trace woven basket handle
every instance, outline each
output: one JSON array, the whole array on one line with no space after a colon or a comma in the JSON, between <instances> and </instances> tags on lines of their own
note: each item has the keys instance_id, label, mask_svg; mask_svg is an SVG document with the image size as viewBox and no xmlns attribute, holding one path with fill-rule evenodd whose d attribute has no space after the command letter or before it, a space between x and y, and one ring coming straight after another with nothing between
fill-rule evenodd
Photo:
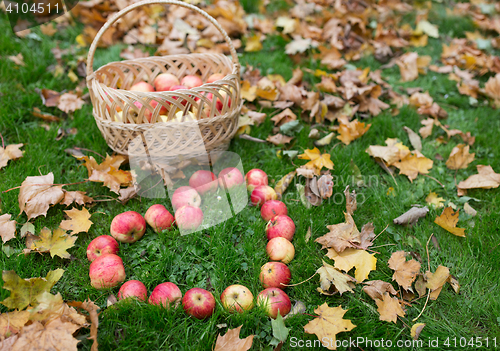
<instances>
[{"instance_id":1,"label":"woven basket handle","mask_svg":"<svg viewBox=\"0 0 500 351\"><path fill-rule=\"evenodd\" d=\"M216 20L203 10L197 7L187 3L175 0L144 0L133 4L123 9L110 18L101 28L95 37L90 47L87 59L87 79L93 78L93 64L95 52L99 41L106 30L124 15L139 7L152 4L169 4L176 5L190 9L200 14L213 24L222 34L229 47L230 52L233 59L233 62L239 70L239 62L236 51L231 40L225 31Z\"/></svg>"}]
</instances>

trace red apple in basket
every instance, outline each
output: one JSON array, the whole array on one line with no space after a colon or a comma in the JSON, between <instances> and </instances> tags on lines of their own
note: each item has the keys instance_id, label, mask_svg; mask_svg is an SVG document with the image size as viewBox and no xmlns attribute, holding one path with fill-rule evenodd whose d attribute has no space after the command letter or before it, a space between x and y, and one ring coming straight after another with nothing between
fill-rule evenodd
<instances>
[{"instance_id":1,"label":"red apple in basket","mask_svg":"<svg viewBox=\"0 0 500 351\"><path fill-rule=\"evenodd\" d=\"M125 280L126 276L122 259L118 256L114 254L105 254L95 259L90 265L89 272L89 276L91 280L91 286L97 289L111 288L116 286Z\"/></svg>"},{"instance_id":2,"label":"red apple in basket","mask_svg":"<svg viewBox=\"0 0 500 351\"><path fill-rule=\"evenodd\" d=\"M148 92L154 92L154 87L150 84L144 81L141 81L131 86L129 90L131 91Z\"/></svg>"},{"instance_id":3,"label":"red apple in basket","mask_svg":"<svg viewBox=\"0 0 500 351\"><path fill-rule=\"evenodd\" d=\"M175 190L172 196L172 205L175 211L176 210L183 206L187 205L196 207L200 207L201 203L201 198L199 194L193 187L189 186L181 186Z\"/></svg>"},{"instance_id":4,"label":"red apple in basket","mask_svg":"<svg viewBox=\"0 0 500 351\"><path fill-rule=\"evenodd\" d=\"M218 188L218 181L214 173L207 170L198 170L190 177L189 184L193 189L194 187L200 195L204 195L206 193L215 193Z\"/></svg>"},{"instance_id":5,"label":"red apple in basket","mask_svg":"<svg viewBox=\"0 0 500 351\"><path fill-rule=\"evenodd\" d=\"M119 301L120 300L130 297L134 297L143 301L146 301L147 295L147 290L144 284L137 280L131 280L126 282L121 286L117 296Z\"/></svg>"},{"instance_id":6,"label":"red apple in basket","mask_svg":"<svg viewBox=\"0 0 500 351\"><path fill-rule=\"evenodd\" d=\"M217 73L210 75L207 80L207 83L212 83L218 80L222 80L225 76L224 74L220 73Z\"/></svg>"},{"instance_id":7,"label":"red apple in basket","mask_svg":"<svg viewBox=\"0 0 500 351\"><path fill-rule=\"evenodd\" d=\"M271 200L264 203L261 208L261 215L264 221L268 222L270 220L279 215L287 215L288 213L286 205L282 202L278 200Z\"/></svg>"},{"instance_id":8,"label":"red apple in basket","mask_svg":"<svg viewBox=\"0 0 500 351\"><path fill-rule=\"evenodd\" d=\"M163 73L158 75L155 79L153 83L156 90L157 91L170 91L173 86L177 86L180 85L179 79L174 75L169 73Z\"/></svg>"},{"instance_id":9,"label":"red apple in basket","mask_svg":"<svg viewBox=\"0 0 500 351\"><path fill-rule=\"evenodd\" d=\"M280 262L268 262L261 267L261 272L259 278L264 288L274 287L275 288L285 289L287 287L283 285L289 284L291 277L291 273L288 267L284 263Z\"/></svg>"},{"instance_id":10,"label":"red apple in basket","mask_svg":"<svg viewBox=\"0 0 500 351\"><path fill-rule=\"evenodd\" d=\"M153 112L148 109L146 109L144 113L144 114L147 119L149 123L150 121L151 123L152 119ZM160 104L160 108L159 115L166 115L168 112L168 110L165 106L161 105ZM159 103L158 101L154 100L153 99L150 103L150 106L153 108L151 109L155 109ZM158 118L157 121L161 121L162 120Z\"/></svg>"},{"instance_id":11,"label":"red apple in basket","mask_svg":"<svg viewBox=\"0 0 500 351\"><path fill-rule=\"evenodd\" d=\"M166 308L173 307L177 307L182 299L182 294L180 290L176 284L170 282L166 282L160 284L155 287L151 294L149 298L149 304L160 305Z\"/></svg>"},{"instance_id":12,"label":"red apple in basket","mask_svg":"<svg viewBox=\"0 0 500 351\"><path fill-rule=\"evenodd\" d=\"M219 172L218 178L219 180L219 186L224 189L231 189L240 185L244 183L244 179L242 174L241 173L238 168L232 167L228 167L230 168L226 168Z\"/></svg>"},{"instance_id":13,"label":"red apple in basket","mask_svg":"<svg viewBox=\"0 0 500 351\"><path fill-rule=\"evenodd\" d=\"M144 235L146 228L146 222L142 215L134 211L128 211L117 215L113 219L111 223L110 230L111 235L119 242L130 243L136 242L138 240Z\"/></svg>"},{"instance_id":14,"label":"red apple in basket","mask_svg":"<svg viewBox=\"0 0 500 351\"><path fill-rule=\"evenodd\" d=\"M288 296L285 292L280 289L274 288L268 288L259 293L257 297L257 303L266 313L270 318L276 319L278 313L282 316L286 315L290 312L291 308L291 302Z\"/></svg>"},{"instance_id":15,"label":"red apple in basket","mask_svg":"<svg viewBox=\"0 0 500 351\"><path fill-rule=\"evenodd\" d=\"M183 90L185 90L189 89L189 88L183 85L178 85L171 87L170 91ZM182 100L181 105L185 106L187 103L187 102L184 98L183 101ZM175 96L174 95L173 99L176 100L179 98Z\"/></svg>"},{"instance_id":16,"label":"red apple in basket","mask_svg":"<svg viewBox=\"0 0 500 351\"><path fill-rule=\"evenodd\" d=\"M187 75L183 78L182 79L180 84L185 86L188 88L192 88L197 87L203 85L203 82L201 78L197 76L193 75Z\"/></svg>"},{"instance_id":17,"label":"red apple in basket","mask_svg":"<svg viewBox=\"0 0 500 351\"><path fill-rule=\"evenodd\" d=\"M283 237L291 242L293 238L296 229L295 225L293 221L289 216L285 215L278 215L269 221L266 226L266 232L268 240L270 240L276 237Z\"/></svg>"},{"instance_id":18,"label":"red apple in basket","mask_svg":"<svg viewBox=\"0 0 500 351\"><path fill-rule=\"evenodd\" d=\"M245 177L246 182L248 191L252 192L256 187L263 185L268 185L268 178L267 174L263 171L259 169L250 169L252 170L248 171Z\"/></svg>"},{"instance_id":19,"label":"red apple in basket","mask_svg":"<svg viewBox=\"0 0 500 351\"><path fill-rule=\"evenodd\" d=\"M295 252L294 246L291 242L286 239L282 237L275 237L269 241L266 247L266 251L269 257L273 261L280 261L287 264L294 258Z\"/></svg>"},{"instance_id":20,"label":"red apple in basket","mask_svg":"<svg viewBox=\"0 0 500 351\"><path fill-rule=\"evenodd\" d=\"M146 212L144 217L147 223L152 227L155 232L160 232L166 229L171 229L174 221L174 217L163 205L159 204L155 204L148 208Z\"/></svg>"},{"instance_id":21,"label":"red apple in basket","mask_svg":"<svg viewBox=\"0 0 500 351\"><path fill-rule=\"evenodd\" d=\"M102 255L107 254L117 254L119 250L119 245L117 241L112 237L108 235L102 235L97 237L91 241L87 248L87 257L90 262L92 262L97 258Z\"/></svg>"},{"instance_id":22,"label":"red apple in basket","mask_svg":"<svg viewBox=\"0 0 500 351\"><path fill-rule=\"evenodd\" d=\"M277 199L277 195L274 189L271 187L267 185L260 185L262 186L258 186L252 191L250 199L253 206L261 206L266 202L271 200L275 200Z\"/></svg>"},{"instance_id":23,"label":"red apple in basket","mask_svg":"<svg viewBox=\"0 0 500 351\"><path fill-rule=\"evenodd\" d=\"M235 284L237 285L232 285L226 288L221 295L221 300L222 304L227 310L241 313L250 310L253 306L253 295L248 288L244 287L246 286Z\"/></svg>"},{"instance_id":24,"label":"red apple in basket","mask_svg":"<svg viewBox=\"0 0 500 351\"><path fill-rule=\"evenodd\" d=\"M216 303L214 298L212 294L208 291L200 288L192 288L186 292L182 300L182 304L184 309L186 313L194 317L199 319L203 319L208 317L212 315L215 308Z\"/></svg>"},{"instance_id":25,"label":"red apple in basket","mask_svg":"<svg viewBox=\"0 0 500 351\"><path fill-rule=\"evenodd\" d=\"M175 212L175 220L177 225L181 231L193 231L197 229L203 222L203 213L201 209L197 207L189 206L184 206L180 208Z\"/></svg>"}]
</instances>

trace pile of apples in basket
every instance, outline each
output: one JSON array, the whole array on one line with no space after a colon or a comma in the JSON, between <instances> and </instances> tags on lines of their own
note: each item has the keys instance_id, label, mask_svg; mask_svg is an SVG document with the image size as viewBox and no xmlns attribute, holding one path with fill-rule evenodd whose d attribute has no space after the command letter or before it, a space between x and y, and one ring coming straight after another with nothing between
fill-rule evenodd
<instances>
[{"instance_id":1,"label":"pile of apples in basket","mask_svg":"<svg viewBox=\"0 0 500 351\"><path fill-rule=\"evenodd\" d=\"M259 169L251 169L244 178L237 168L222 170L217 179L211 171L199 170L190 177L190 186L179 187L180 192L172 196L172 205L175 211L175 217L161 204L152 205L146 212L144 217L136 211L128 211L117 215L111 222L110 235L102 235L92 240L87 249L87 258L91 261L89 273L92 287L99 289L110 288L117 286L125 281L126 275L122 259L118 256L119 246L118 241L131 244L143 237L148 223L155 232L172 229L174 225L180 226L197 226L201 223L197 217L187 213L187 209L195 214L201 201L192 201L193 192L210 191L213 183L222 186L225 177L230 173L238 183L246 186L251 195L251 205L259 206L262 219L267 222L266 229L267 242L266 251L271 261L262 266L259 278L264 290L257 295L257 305L261 307L269 317L276 318L278 314L285 316L291 310L291 301L284 291L291 280L291 272L287 265L295 257L295 250L292 241L296 228L293 220L289 217L286 205L277 199L277 195L273 188L269 186L267 174ZM213 294L205 289L194 287L190 289L183 295L178 286L171 282L165 282L156 286L149 297L148 303L174 309L181 303L186 313L202 320L212 315L216 306ZM220 297L222 306L229 311L242 313L254 307L254 296L248 288L238 283L225 288ZM146 302L147 296L146 286L137 280L129 280L122 285L118 293L118 299L136 298Z\"/></svg>"}]
</instances>

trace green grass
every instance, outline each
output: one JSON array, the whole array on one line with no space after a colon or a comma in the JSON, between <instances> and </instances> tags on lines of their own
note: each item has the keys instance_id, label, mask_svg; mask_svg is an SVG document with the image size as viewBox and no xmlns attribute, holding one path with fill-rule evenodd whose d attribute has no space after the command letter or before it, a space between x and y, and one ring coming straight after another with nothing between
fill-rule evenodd
<instances>
[{"instance_id":1,"label":"green grass","mask_svg":"<svg viewBox=\"0 0 500 351\"><path fill-rule=\"evenodd\" d=\"M382 145L386 138L398 138L410 146L403 125L418 131L421 118L412 107L402 107L398 116L392 116L389 110L367 121L373 125L365 135L348 146L334 144L321 148L322 152L329 152L334 163L335 193L341 193L349 183L359 194L360 203L354 217L358 227L372 221L378 234L389 223L387 230L375 241L378 253L377 270L370 274L370 280L391 281L392 273L387 264L390 255L397 250L411 251L421 256L423 271L429 262L432 272L440 265L447 266L462 286L458 296L446 285L437 301L430 301L419 321L427 324L421 335L422 340L451 338L500 337L500 292L498 268L500 264L500 193L498 189L470 191L471 204L479 213L474 219L461 212L459 226L466 228L467 238L456 237L432 223L441 210L432 210L412 228L392 225L392 220L416 204L425 204L425 198L431 190L460 206L462 200L457 197L455 183L475 173L475 165L488 164L500 172L500 147L497 142L500 123L498 112L486 106L470 107L468 98L459 94L454 83L444 75L430 73L413 82L401 83L398 68L383 70L383 77L395 87L421 87L450 113L445 123L477 137L471 152L476 152L476 160L465 170L451 171L436 156L446 160L451 149L462 140L455 136L446 144L438 144L435 140L442 132L435 129L432 136L423 141L423 154L435 161L430 174L444 185L421 175L411 184L405 176L396 176L397 184L364 152L369 145ZM202 322L188 317L180 310L166 310L138 302L122 303L106 309L107 296L117 293L118 288L98 291L90 287L86 251L87 244L96 236L109 233L109 224L115 215L129 209L142 213L157 200L133 199L123 206L114 201L97 203L91 210L93 225L88 234L80 234L69 261L44 255L19 255L25 246L24 240L16 239L6 243L16 251L9 257L2 251L0 258L2 270L14 270L23 278L45 276L50 269L63 268L66 272L52 290L60 292L65 300L93 299L103 310L100 316L99 339L100 350L211 350L218 333L228 330L217 325L226 324L230 329L242 325L242 337L255 333L254 350L264 349L272 337L270 320L258 308L240 316L228 314L218 302L214 316ZM3 14L0 23L0 54L3 58L0 67L0 131L7 144L24 143L25 156L0 171L0 192L18 186L26 177L53 172L57 183L79 182L87 176L87 170L63 150L75 146L90 149L100 154L111 153L94 122L89 104L45 130L30 111L34 106L62 117L57 109L44 107L35 89L73 90L76 86L65 76L56 79L46 68L57 63L49 50L58 44L62 48L73 47L82 26L71 27L50 39L35 30L42 40L18 39L12 33ZM227 285L239 283L245 285L256 295L261 289L258 279L260 268L266 261L264 227L257 208L248 207L232 219L199 233L180 237L178 230L156 235L149 227L143 239L134 244L120 244L120 254L124 261L127 278L142 280L150 292L157 284L167 281L175 282L183 292L195 286L210 289L217 298ZM310 315L320 303L349 309L345 316L357 326L352 332L338 334L341 340L360 337L369 339L410 340L410 330L426 299L418 299L397 324L379 321L375 303L357 285L354 293L328 297L315 292L319 282L317 277L286 291L291 299L303 301ZM326 233L326 225L342 222L346 202L338 195L318 207L304 209L295 190L296 179L287 192L289 213L298 227L294 240L297 255L290 265L293 284L312 276L326 258L314 239ZM305 161L276 158L279 148L235 138L229 150L240 154L245 170L260 168L267 172L273 184ZM276 73L290 79L294 63L282 52L286 42L280 35L267 38L262 52L242 54L241 62L260 68L263 74ZM437 14L441 33L461 37L464 30L471 30L471 21L460 18L446 18L442 11ZM17 189L0 195L0 213L11 213L21 225L27 220L24 214L18 217ZM286 320L292 338L314 341L316 336L303 333L303 326L313 318L307 314L294 316ZM33 221L37 232L44 227L55 229L64 217L64 206L58 205L49 210L47 217L39 217ZM69 190L83 190L93 197L114 195L96 182L65 187ZM289 149L301 151L314 146L308 136L310 125L305 125ZM118 60L121 46L97 51L96 67L112 60ZM356 164L369 186L358 188L349 181L351 159ZM439 59L442 40L430 39L428 46L418 50L419 54L431 54L435 64ZM261 126L252 128L251 136L265 139L271 133L272 123L268 118ZM22 52L27 66L18 68L4 57ZM78 134L56 141L57 129L62 128L78 128ZM376 69L381 65L370 56L351 64ZM425 245L432 232L439 241L440 251L430 245L428 263ZM77 49L66 61L86 53L86 49ZM81 350L90 350L90 343L83 335ZM312 239L306 243L305 234L310 225L312 229ZM10 293L0 288L0 299L6 298ZM312 69L318 68L316 61L306 65ZM360 345L365 351L378 349ZM288 341L283 350L293 349ZM163 204L171 209L170 202L162 200ZM394 195L386 194L392 186Z\"/></svg>"}]
</instances>

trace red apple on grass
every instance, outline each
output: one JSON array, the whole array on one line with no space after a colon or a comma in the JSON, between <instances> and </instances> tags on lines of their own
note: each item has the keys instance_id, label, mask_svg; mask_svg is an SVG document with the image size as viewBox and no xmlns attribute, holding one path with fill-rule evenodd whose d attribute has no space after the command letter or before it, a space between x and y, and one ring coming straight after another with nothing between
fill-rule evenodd
<instances>
[{"instance_id":1,"label":"red apple on grass","mask_svg":"<svg viewBox=\"0 0 500 351\"><path fill-rule=\"evenodd\" d=\"M255 206L261 206L266 202L271 200L275 200L277 199L277 195L274 189L271 187L267 185L260 185L262 186L258 186L252 191L251 196L251 203Z\"/></svg>"},{"instance_id":2,"label":"red apple on grass","mask_svg":"<svg viewBox=\"0 0 500 351\"><path fill-rule=\"evenodd\" d=\"M169 73L163 73L158 75L155 79L153 83L156 90L157 91L167 91L171 90L171 87L175 86L180 85L179 79L174 75Z\"/></svg>"},{"instance_id":3,"label":"red apple on grass","mask_svg":"<svg viewBox=\"0 0 500 351\"><path fill-rule=\"evenodd\" d=\"M131 86L129 90L131 91L148 92L154 92L154 87L150 84L144 81L141 81Z\"/></svg>"},{"instance_id":4,"label":"red apple on grass","mask_svg":"<svg viewBox=\"0 0 500 351\"><path fill-rule=\"evenodd\" d=\"M184 309L186 313L194 317L199 319L203 319L208 317L212 315L215 308L216 303L212 293L204 289L198 288L193 288L188 290L182 299L182 304Z\"/></svg>"},{"instance_id":5,"label":"red apple on grass","mask_svg":"<svg viewBox=\"0 0 500 351\"><path fill-rule=\"evenodd\" d=\"M146 228L146 222L143 216L137 212L133 211L128 211L117 215L113 219L111 223L110 230L111 235L119 242L130 243L136 242L138 240L144 235Z\"/></svg>"},{"instance_id":6,"label":"red apple on grass","mask_svg":"<svg viewBox=\"0 0 500 351\"><path fill-rule=\"evenodd\" d=\"M97 289L110 288L118 285L125 280L126 276L122 259L118 256L114 254L105 254L95 259L90 265L89 272L89 276L91 280L91 286Z\"/></svg>"},{"instance_id":7,"label":"red apple on grass","mask_svg":"<svg viewBox=\"0 0 500 351\"><path fill-rule=\"evenodd\" d=\"M296 229L295 225L293 221L289 216L285 215L278 215L269 221L266 226L266 232L268 240L270 240L276 237L283 237L291 242L293 238Z\"/></svg>"},{"instance_id":8,"label":"red apple on grass","mask_svg":"<svg viewBox=\"0 0 500 351\"><path fill-rule=\"evenodd\" d=\"M180 208L175 212L175 220L177 225L181 231L193 231L197 229L201 225L203 221L203 213L201 209L197 207L189 206L184 206Z\"/></svg>"},{"instance_id":9,"label":"red apple on grass","mask_svg":"<svg viewBox=\"0 0 500 351\"><path fill-rule=\"evenodd\" d=\"M117 241L112 237L108 235L102 235L97 237L91 241L87 248L87 257L90 262L92 262L98 257L105 254L117 254L119 250L119 245Z\"/></svg>"},{"instance_id":10,"label":"red apple on grass","mask_svg":"<svg viewBox=\"0 0 500 351\"><path fill-rule=\"evenodd\" d=\"M284 263L278 262L268 262L261 267L261 272L259 278L264 288L268 288L270 287L284 289L287 287L281 284L289 284L291 277L291 273L288 267Z\"/></svg>"},{"instance_id":11,"label":"red apple on grass","mask_svg":"<svg viewBox=\"0 0 500 351\"><path fill-rule=\"evenodd\" d=\"M241 173L238 168L232 167L228 167L230 168L226 168L219 172L218 178L219 182L219 186L223 189L231 189L240 185L244 183L244 179L242 174Z\"/></svg>"},{"instance_id":12,"label":"red apple on grass","mask_svg":"<svg viewBox=\"0 0 500 351\"><path fill-rule=\"evenodd\" d=\"M144 284L137 280L131 280L124 283L121 287L118 293L118 301L130 297L134 297L143 301L146 301L147 295L147 290Z\"/></svg>"},{"instance_id":13,"label":"red apple on grass","mask_svg":"<svg viewBox=\"0 0 500 351\"><path fill-rule=\"evenodd\" d=\"M271 260L276 261L280 261L287 264L294 258L295 252L294 246L291 242L286 239L282 237L275 237L269 241L266 247L266 251Z\"/></svg>"},{"instance_id":14,"label":"red apple on grass","mask_svg":"<svg viewBox=\"0 0 500 351\"><path fill-rule=\"evenodd\" d=\"M215 174L209 171L205 170L199 170L194 173L191 177L189 181L189 185L197 191L201 195L208 193L215 193L218 188L218 182Z\"/></svg>"},{"instance_id":15,"label":"red apple on grass","mask_svg":"<svg viewBox=\"0 0 500 351\"><path fill-rule=\"evenodd\" d=\"M166 229L171 229L174 221L174 217L163 205L159 204L151 205L146 212L144 217L147 223L152 227L155 232L160 232Z\"/></svg>"},{"instance_id":16,"label":"red apple on grass","mask_svg":"<svg viewBox=\"0 0 500 351\"><path fill-rule=\"evenodd\" d=\"M282 202L278 200L271 200L264 203L261 208L261 215L263 219L267 222L275 217L279 215L287 215L288 213L286 205Z\"/></svg>"},{"instance_id":17,"label":"red apple on grass","mask_svg":"<svg viewBox=\"0 0 500 351\"><path fill-rule=\"evenodd\" d=\"M220 73L217 73L210 75L207 80L207 83L212 83L218 80L222 80L225 76L224 74Z\"/></svg>"},{"instance_id":18,"label":"red apple on grass","mask_svg":"<svg viewBox=\"0 0 500 351\"><path fill-rule=\"evenodd\" d=\"M187 206L200 207L201 203L201 198L197 191L193 187L189 186L181 186L175 190L172 196L172 205L175 210L187 205Z\"/></svg>"},{"instance_id":19,"label":"red apple on grass","mask_svg":"<svg viewBox=\"0 0 500 351\"><path fill-rule=\"evenodd\" d=\"M278 313L283 317L289 313L291 309L291 302L287 294L283 290L275 288L268 288L259 293L257 297L257 305L264 309L264 310L269 317L276 319Z\"/></svg>"},{"instance_id":20,"label":"red apple on grass","mask_svg":"<svg viewBox=\"0 0 500 351\"><path fill-rule=\"evenodd\" d=\"M180 290L176 284L170 282L166 282L160 284L155 287L150 296L148 302L152 304L160 306L161 305L166 308L172 307L176 308L179 304L182 298L182 294Z\"/></svg>"},{"instance_id":21,"label":"red apple on grass","mask_svg":"<svg viewBox=\"0 0 500 351\"><path fill-rule=\"evenodd\" d=\"M193 75L185 75L187 76L183 77L180 84L185 86L190 89L191 88L197 87L203 85L203 82L201 78L197 76Z\"/></svg>"},{"instance_id":22,"label":"red apple on grass","mask_svg":"<svg viewBox=\"0 0 500 351\"><path fill-rule=\"evenodd\" d=\"M251 192L257 187L263 185L268 185L268 178L267 174L263 171L259 169L253 169L249 171L248 171L245 177L246 182L247 186L247 190Z\"/></svg>"},{"instance_id":23,"label":"red apple on grass","mask_svg":"<svg viewBox=\"0 0 500 351\"><path fill-rule=\"evenodd\" d=\"M221 301L223 306L230 311L242 313L242 312L250 310L253 306L253 295L248 288L242 285L231 285L225 289L221 295Z\"/></svg>"}]
</instances>

